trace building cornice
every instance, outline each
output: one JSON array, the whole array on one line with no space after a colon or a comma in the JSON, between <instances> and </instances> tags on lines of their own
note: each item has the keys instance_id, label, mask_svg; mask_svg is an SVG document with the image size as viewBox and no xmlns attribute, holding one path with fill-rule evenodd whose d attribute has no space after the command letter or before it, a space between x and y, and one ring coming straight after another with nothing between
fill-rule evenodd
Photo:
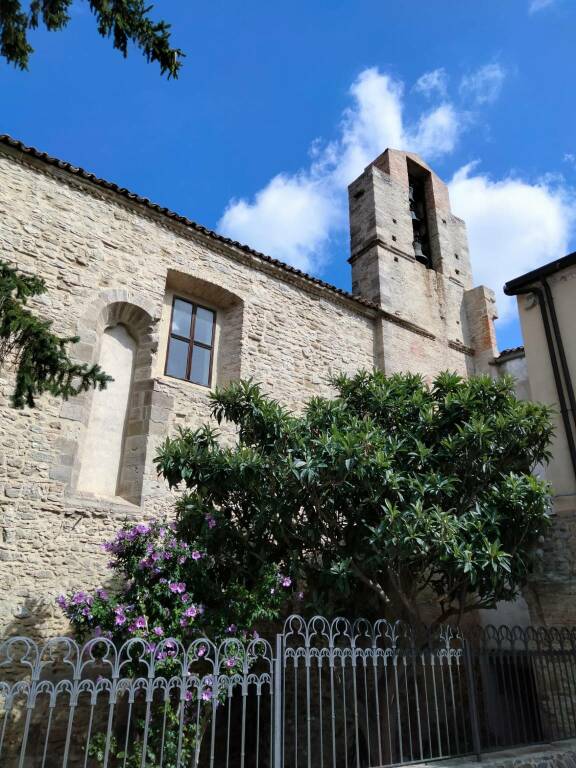
<instances>
[{"instance_id":1,"label":"building cornice","mask_svg":"<svg viewBox=\"0 0 576 768\"><path fill-rule=\"evenodd\" d=\"M471 347L468 346L457 340L448 340L448 346L452 349L468 356L475 356L475 350Z\"/></svg>"}]
</instances>

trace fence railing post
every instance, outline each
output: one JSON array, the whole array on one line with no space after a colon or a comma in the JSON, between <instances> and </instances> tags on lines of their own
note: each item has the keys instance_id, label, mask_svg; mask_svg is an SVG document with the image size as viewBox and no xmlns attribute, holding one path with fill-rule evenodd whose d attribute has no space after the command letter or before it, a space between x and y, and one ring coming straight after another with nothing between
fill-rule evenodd
<instances>
[{"instance_id":1,"label":"fence railing post","mask_svg":"<svg viewBox=\"0 0 576 768\"><path fill-rule=\"evenodd\" d=\"M283 635L277 633L274 664L274 747L273 768L282 768L283 746L282 722L283 702L283 698L282 694L283 688L282 684L283 666Z\"/></svg>"},{"instance_id":2,"label":"fence railing post","mask_svg":"<svg viewBox=\"0 0 576 768\"><path fill-rule=\"evenodd\" d=\"M476 691L476 683L473 666L473 658L469 642L466 638L463 638L463 654L468 690L468 697L469 713L472 731L472 740L473 750L478 762L482 760L482 752Z\"/></svg>"}]
</instances>

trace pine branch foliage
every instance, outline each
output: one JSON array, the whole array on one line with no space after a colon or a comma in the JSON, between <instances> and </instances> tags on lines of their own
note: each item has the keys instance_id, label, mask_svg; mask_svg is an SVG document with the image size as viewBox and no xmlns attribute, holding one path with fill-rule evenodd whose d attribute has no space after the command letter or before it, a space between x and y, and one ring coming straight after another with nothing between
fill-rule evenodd
<instances>
[{"instance_id":1,"label":"pine branch foliage","mask_svg":"<svg viewBox=\"0 0 576 768\"><path fill-rule=\"evenodd\" d=\"M67 350L68 345L78 342L78 337L59 337L51 331L51 323L36 317L26 306L28 299L45 293L46 289L44 281L38 277L24 275L6 263L0 260L0 367L9 362L14 365L16 372L15 386L12 395L12 402L15 408L35 407L37 397L46 392L65 400L91 388L104 389L112 379L97 365L78 364L72 361Z\"/></svg>"},{"instance_id":2,"label":"pine branch foliage","mask_svg":"<svg viewBox=\"0 0 576 768\"><path fill-rule=\"evenodd\" d=\"M146 5L143 0L86 0L96 20L100 36L112 38L114 48L118 50L126 57L129 43L134 44L144 55L148 62L158 62L162 74L177 78L184 54L180 49L171 47L170 36L170 25L163 21L154 21L149 17L153 6ZM27 12L19 0L0 0L0 55L20 69L27 70L33 49L28 38L28 30L35 29L42 23L48 31L59 31L67 26L71 18L69 12L73 0L31 0Z\"/></svg>"}]
</instances>

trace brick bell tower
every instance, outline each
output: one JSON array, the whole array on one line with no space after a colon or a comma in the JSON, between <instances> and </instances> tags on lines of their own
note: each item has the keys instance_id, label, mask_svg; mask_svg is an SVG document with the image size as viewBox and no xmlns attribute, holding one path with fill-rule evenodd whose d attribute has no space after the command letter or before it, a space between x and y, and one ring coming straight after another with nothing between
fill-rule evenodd
<instances>
[{"instance_id":1,"label":"brick bell tower","mask_svg":"<svg viewBox=\"0 0 576 768\"><path fill-rule=\"evenodd\" d=\"M431 377L441 370L453 370L464 375L492 371L490 364L497 352L493 321L497 315L493 291L483 286L473 288L465 223L451 213L448 187L417 155L387 148L349 187L352 282L353 293L377 303L382 310L376 337L376 364L387 373L409 370Z\"/></svg>"}]
</instances>

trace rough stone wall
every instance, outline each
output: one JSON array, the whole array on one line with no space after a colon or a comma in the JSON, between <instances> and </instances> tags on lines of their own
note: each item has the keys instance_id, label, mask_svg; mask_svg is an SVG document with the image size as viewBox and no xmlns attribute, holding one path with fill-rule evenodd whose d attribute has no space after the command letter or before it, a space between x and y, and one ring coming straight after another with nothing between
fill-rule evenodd
<instances>
[{"instance_id":1,"label":"rough stone wall","mask_svg":"<svg viewBox=\"0 0 576 768\"><path fill-rule=\"evenodd\" d=\"M26 272L43 275L48 291L33 305L40 315L53 321L57 333L82 337L75 351L80 360L97 361L102 329L118 316L139 342L127 431L134 473L130 494L139 489L141 504L80 494L75 487L93 392L65 403L45 396L35 411L14 411L8 404L12 383L9 370L0 372L0 580L4 589L0 603L0 633L57 633L65 626L53 602L56 595L72 588L92 588L107 579L106 557L99 549L100 542L111 537L124 519L139 520L171 510L173 501L153 468L156 446L179 425L201 425L209 416L208 389L163 375L168 327L167 290L203 298L218 311L216 383L223 383L240 375L261 381L268 392L295 410L312 394L329 393L327 374L374 365L374 311L198 233L37 160L20 158L14 151L3 148L0 153L0 256Z\"/></svg>"}]
</instances>

